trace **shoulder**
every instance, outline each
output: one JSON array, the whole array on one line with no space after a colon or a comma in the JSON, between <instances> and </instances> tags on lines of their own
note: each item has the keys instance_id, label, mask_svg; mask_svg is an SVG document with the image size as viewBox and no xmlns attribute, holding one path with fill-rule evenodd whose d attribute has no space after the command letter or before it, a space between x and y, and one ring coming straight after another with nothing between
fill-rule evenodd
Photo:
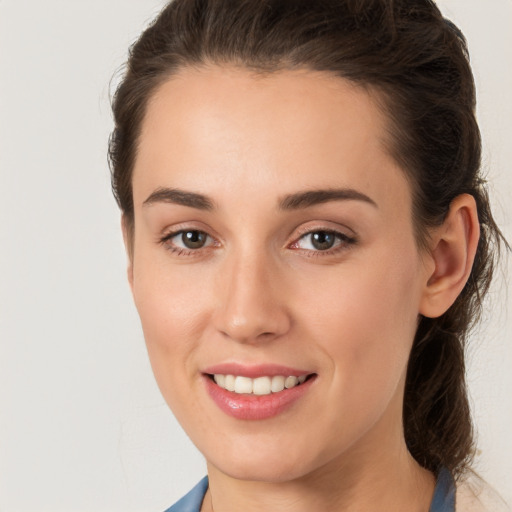
<instances>
[{"instance_id":1,"label":"shoulder","mask_svg":"<svg viewBox=\"0 0 512 512\"><path fill-rule=\"evenodd\" d=\"M457 482L456 501L456 512L512 512L512 511L494 489L475 473L470 471Z\"/></svg>"},{"instance_id":2,"label":"shoulder","mask_svg":"<svg viewBox=\"0 0 512 512\"><path fill-rule=\"evenodd\" d=\"M197 485L177 502L164 512L199 512L206 492L208 487L208 478L204 477Z\"/></svg>"}]
</instances>

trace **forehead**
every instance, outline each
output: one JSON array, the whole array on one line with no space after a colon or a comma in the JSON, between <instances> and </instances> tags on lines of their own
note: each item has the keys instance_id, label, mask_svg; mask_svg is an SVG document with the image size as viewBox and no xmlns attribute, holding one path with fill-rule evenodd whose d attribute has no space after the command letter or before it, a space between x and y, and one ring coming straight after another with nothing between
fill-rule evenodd
<instances>
[{"instance_id":1,"label":"forehead","mask_svg":"<svg viewBox=\"0 0 512 512\"><path fill-rule=\"evenodd\" d=\"M212 66L197 69L185 68L162 85L150 99L142 127L134 173L134 198L136 206L158 186L177 186L220 197L235 189L266 192L289 193L290 186L302 188L357 187L378 195L397 188L407 195L409 191L402 172L386 150L387 120L378 105L375 94L348 81L329 74L304 70L282 71L263 75L241 68Z\"/></svg>"}]
</instances>

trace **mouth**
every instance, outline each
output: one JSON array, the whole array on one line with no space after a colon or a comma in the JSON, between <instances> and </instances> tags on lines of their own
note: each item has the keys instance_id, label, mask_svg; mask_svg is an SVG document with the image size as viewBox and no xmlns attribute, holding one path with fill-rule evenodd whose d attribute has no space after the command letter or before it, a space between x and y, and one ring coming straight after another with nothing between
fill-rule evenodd
<instances>
[{"instance_id":1,"label":"mouth","mask_svg":"<svg viewBox=\"0 0 512 512\"><path fill-rule=\"evenodd\" d=\"M276 417L296 404L300 403L303 398L307 396L318 376L316 373L308 373L283 367L267 366L247 368L236 365L224 365L208 370L202 374L208 394L221 411L232 417L241 420L261 420Z\"/></svg>"},{"instance_id":2,"label":"mouth","mask_svg":"<svg viewBox=\"0 0 512 512\"><path fill-rule=\"evenodd\" d=\"M221 388L230 392L237 394L264 396L282 392L286 389L291 389L301 385L309 379L313 378L315 374L303 374L298 376L292 375L285 375L263 376L252 378L240 375L224 374L216 373L218 374L207 374L208 378Z\"/></svg>"}]
</instances>

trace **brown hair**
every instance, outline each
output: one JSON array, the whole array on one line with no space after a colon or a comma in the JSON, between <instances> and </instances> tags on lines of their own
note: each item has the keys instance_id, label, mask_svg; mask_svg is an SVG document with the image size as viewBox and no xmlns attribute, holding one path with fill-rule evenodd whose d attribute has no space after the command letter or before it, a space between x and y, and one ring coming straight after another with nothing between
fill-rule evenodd
<instances>
[{"instance_id":1,"label":"brown hair","mask_svg":"<svg viewBox=\"0 0 512 512\"><path fill-rule=\"evenodd\" d=\"M148 100L160 85L183 67L210 64L230 64L261 72L300 68L328 72L376 91L390 120L389 149L411 182L414 199L414 220L419 245L425 247L429 228L442 223L453 199L464 192L474 196L478 207L481 235L473 268L466 286L451 308L439 318L421 317L409 361L403 411L405 438L410 452L421 465L436 473L443 465L457 475L469 464L473 455L473 435L465 381L465 348L468 332L480 313L483 296L488 289L502 236L493 219L480 171L481 141L475 117L475 89L464 37L451 22L443 18L432 0L175 0L168 5L131 48L125 75L115 94L113 105L115 128L111 136L109 152L113 191L129 229L135 229L131 181L138 139Z\"/></svg>"}]
</instances>

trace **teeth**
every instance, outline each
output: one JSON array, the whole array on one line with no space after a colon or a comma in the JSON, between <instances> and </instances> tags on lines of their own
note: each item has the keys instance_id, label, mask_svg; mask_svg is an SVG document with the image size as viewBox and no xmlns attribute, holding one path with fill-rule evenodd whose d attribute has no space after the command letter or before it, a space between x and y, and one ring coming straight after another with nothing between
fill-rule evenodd
<instances>
[{"instance_id":1,"label":"teeth","mask_svg":"<svg viewBox=\"0 0 512 512\"><path fill-rule=\"evenodd\" d=\"M217 374L219 375L215 375L215 382L221 387L225 388L225 386L226 376L221 374Z\"/></svg>"},{"instance_id":2,"label":"teeth","mask_svg":"<svg viewBox=\"0 0 512 512\"><path fill-rule=\"evenodd\" d=\"M286 378L285 382L285 386L288 390L289 389L296 386L298 383L298 378L294 376L290 376Z\"/></svg>"},{"instance_id":3,"label":"teeth","mask_svg":"<svg viewBox=\"0 0 512 512\"><path fill-rule=\"evenodd\" d=\"M235 393L242 394L252 393L253 389L253 384L252 379L245 377L241 376L237 376L235 379L235 387L234 389Z\"/></svg>"},{"instance_id":4,"label":"teeth","mask_svg":"<svg viewBox=\"0 0 512 512\"><path fill-rule=\"evenodd\" d=\"M232 375L226 375L225 378L225 382L223 388L224 386L226 390L233 391L235 390L235 377Z\"/></svg>"},{"instance_id":5,"label":"teeth","mask_svg":"<svg viewBox=\"0 0 512 512\"><path fill-rule=\"evenodd\" d=\"M260 377L252 380L252 392L256 395L267 395L271 393L271 381L270 377Z\"/></svg>"},{"instance_id":6,"label":"teeth","mask_svg":"<svg viewBox=\"0 0 512 512\"><path fill-rule=\"evenodd\" d=\"M303 375L299 377L293 376L275 376L271 377L267 376L260 377L253 379L242 376L215 374L213 379L219 387L240 394L267 395L289 389L301 384L306 380L307 375Z\"/></svg>"},{"instance_id":7,"label":"teeth","mask_svg":"<svg viewBox=\"0 0 512 512\"><path fill-rule=\"evenodd\" d=\"M272 377L271 387L271 391L273 392L277 392L281 391L285 389L285 377L283 376L276 376Z\"/></svg>"}]
</instances>

